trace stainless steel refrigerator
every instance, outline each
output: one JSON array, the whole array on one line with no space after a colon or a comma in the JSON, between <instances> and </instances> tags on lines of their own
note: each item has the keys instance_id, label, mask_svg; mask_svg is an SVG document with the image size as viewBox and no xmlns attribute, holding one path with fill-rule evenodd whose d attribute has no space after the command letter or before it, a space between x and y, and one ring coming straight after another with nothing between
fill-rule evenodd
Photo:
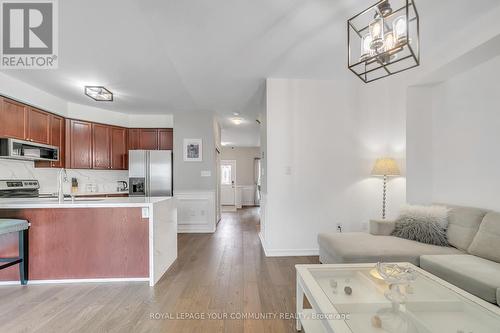
<instances>
[{"instance_id":1,"label":"stainless steel refrigerator","mask_svg":"<svg viewBox=\"0 0 500 333\"><path fill-rule=\"evenodd\" d=\"M172 196L173 189L172 184L172 151L168 150L129 150L129 196L136 196L156 197L161 196Z\"/></svg>"}]
</instances>

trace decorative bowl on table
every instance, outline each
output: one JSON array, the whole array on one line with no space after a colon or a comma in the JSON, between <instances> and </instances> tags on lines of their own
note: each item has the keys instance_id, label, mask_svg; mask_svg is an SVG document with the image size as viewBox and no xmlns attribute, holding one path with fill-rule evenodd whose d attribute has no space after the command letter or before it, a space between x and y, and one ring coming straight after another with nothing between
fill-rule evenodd
<instances>
[{"instance_id":1,"label":"decorative bowl on table","mask_svg":"<svg viewBox=\"0 0 500 333\"><path fill-rule=\"evenodd\" d=\"M383 280L388 284L388 290L383 294L391 303L391 307L380 309L372 319L372 323L376 323L382 327L386 332L401 333L408 333L419 332L406 313L405 309L402 309L402 305L407 301L407 288L416 280L417 276L416 272L410 267L403 264L382 263L378 262L370 275Z\"/></svg>"}]
</instances>

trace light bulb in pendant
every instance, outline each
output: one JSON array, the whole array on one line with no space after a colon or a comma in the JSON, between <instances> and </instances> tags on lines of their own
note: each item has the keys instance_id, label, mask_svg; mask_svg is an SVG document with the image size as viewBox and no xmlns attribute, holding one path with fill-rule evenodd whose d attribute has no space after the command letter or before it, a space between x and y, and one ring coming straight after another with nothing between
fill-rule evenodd
<instances>
[{"instance_id":1,"label":"light bulb in pendant","mask_svg":"<svg viewBox=\"0 0 500 333\"><path fill-rule=\"evenodd\" d=\"M397 44L405 43L407 38L407 28L406 17L404 16L400 16L394 20L393 23L393 27L394 37Z\"/></svg>"},{"instance_id":2,"label":"light bulb in pendant","mask_svg":"<svg viewBox=\"0 0 500 333\"><path fill-rule=\"evenodd\" d=\"M382 17L377 17L379 18L376 18L370 23L369 28L370 33L372 40L370 44L370 46L372 50L376 50L382 47L384 42L383 43L384 29L384 22Z\"/></svg>"},{"instance_id":3,"label":"light bulb in pendant","mask_svg":"<svg viewBox=\"0 0 500 333\"><path fill-rule=\"evenodd\" d=\"M367 59L372 55L372 51L371 46L372 38L370 34L366 34L361 40L361 52L360 61L363 61Z\"/></svg>"},{"instance_id":4,"label":"light bulb in pendant","mask_svg":"<svg viewBox=\"0 0 500 333\"><path fill-rule=\"evenodd\" d=\"M388 51L394 48L395 46L395 41L393 32L388 32L390 33L386 33L384 40L384 50L387 51Z\"/></svg>"}]
</instances>

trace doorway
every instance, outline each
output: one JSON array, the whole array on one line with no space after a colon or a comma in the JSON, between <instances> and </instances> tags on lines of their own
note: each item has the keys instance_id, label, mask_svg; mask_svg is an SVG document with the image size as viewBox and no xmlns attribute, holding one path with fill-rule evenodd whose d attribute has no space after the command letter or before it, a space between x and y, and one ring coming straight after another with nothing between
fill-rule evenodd
<instances>
[{"instance_id":1,"label":"doorway","mask_svg":"<svg viewBox=\"0 0 500 333\"><path fill-rule=\"evenodd\" d=\"M223 210L236 210L236 160L221 160L220 169L221 175L220 179L221 189L221 205L223 206Z\"/></svg>"}]
</instances>

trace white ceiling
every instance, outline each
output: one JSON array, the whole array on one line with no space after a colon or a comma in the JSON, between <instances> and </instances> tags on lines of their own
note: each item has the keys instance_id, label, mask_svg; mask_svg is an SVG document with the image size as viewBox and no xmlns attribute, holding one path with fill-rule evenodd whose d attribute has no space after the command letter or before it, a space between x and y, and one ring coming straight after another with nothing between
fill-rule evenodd
<instances>
[{"instance_id":1,"label":"white ceiling","mask_svg":"<svg viewBox=\"0 0 500 333\"><path fill-rule=\"evenodd\" d=\"M264 106L266 77L333 79L344 77L356 79L346 68L346 19L376 1L370 0L174 0L167 1L153 0L59 0L60 22L60 35L59 70L41 71L11 71L7 73L53 94L73 102L129 113L172 113L186 110L213 111L217 113L224 129L223 141L246 141L243 145L250 145L249 134L257 144L258 126L254 121ZM427 48L431 48L463 24L500 4L499 0L416 0L421 18L423 60ZM87 84L103 85L115 93L115 103L95 103L83 95L83 86ZM237 111L249 122L239 130L226 119Z\"/></svg>"}]
</instances>

